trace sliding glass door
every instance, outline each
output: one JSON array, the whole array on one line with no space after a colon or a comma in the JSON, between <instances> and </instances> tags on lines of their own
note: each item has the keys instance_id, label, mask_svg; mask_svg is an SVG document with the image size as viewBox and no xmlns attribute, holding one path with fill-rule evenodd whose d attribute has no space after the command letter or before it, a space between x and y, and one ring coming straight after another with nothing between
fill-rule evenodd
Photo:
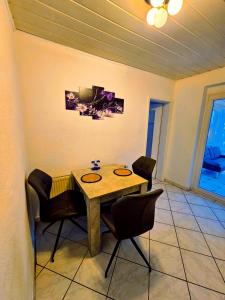
<instances>
[{"instance_id":1,"label":"sliding glass door","mask_svg":"<svg viewBox=\"0 0 225 300\"><path fill-rule=\"evenodd\" d=\"M203 191L214 195L220 197L225 197L225 98L210 98L207 108L205 123L208 123L208 126L205 126L205 130L204 134L205 136L203 146L203 152L202 150L203 157L201 161L199 176L198 181L198 188Z\"/></svg>"}]
</instances>

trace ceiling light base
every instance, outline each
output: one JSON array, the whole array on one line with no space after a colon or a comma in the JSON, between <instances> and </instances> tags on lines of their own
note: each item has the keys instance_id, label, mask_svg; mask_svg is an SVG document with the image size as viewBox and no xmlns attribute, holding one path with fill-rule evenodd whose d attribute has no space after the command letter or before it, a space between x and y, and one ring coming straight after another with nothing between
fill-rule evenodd
<instances>
[{"instance_id":1,"label":"ceiling light base","mask_svg":"<svg viewBox=\"0 0 225 300\"><path fill-rule=\"evenodd\" d=\"M151 5L151 2L150 4L151 0L145 0L145 2L149 5ZM165 0L164 3L164 4L168 4L169 0ZM225 1L225 0L224 0L224 1Z\"/></svg>"}]
</instances>

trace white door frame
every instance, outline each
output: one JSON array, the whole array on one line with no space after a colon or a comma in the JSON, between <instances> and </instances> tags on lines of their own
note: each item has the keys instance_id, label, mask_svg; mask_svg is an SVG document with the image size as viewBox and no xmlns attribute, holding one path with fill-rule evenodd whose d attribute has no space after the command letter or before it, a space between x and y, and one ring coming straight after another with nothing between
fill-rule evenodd
<instances>
[{"instance_id":1,"label":"white door frame","mask_svg":"<svg viewBox=\"0 0 225 300\"><path fill-rule=\"evenodd\" d=\"M156 160L156 165L153 171L153 175L152 173L153 178L156 178L157 172L159 153L160 142L161 134L162 121L163 111L163 104L160 103L160 106L158 106L152 109L153 110L155 111L155 116L153 132L152 143L151 157Z\"/></svg>"},{"instance_id":2,"label":"white door frame","mask_svg":"<svg viewBox=\"0 0 225 300\"><path fill-rule=\"evenodd\" d=\"M196 158L195 162L194 173L192 188L195 192L199 193L205 196L208 196L214 200L225 201L225 197L220 196L216 194L209 192L199 187L199 181L201 173L203 159L207 140L211 117L212 112L213 104L215 100L225 99L225 93L217 93L215 94L209 94L206 101L203 115L202 124L200 131L199 140L197 148Z\"/></svg>"},{"instance_id":3,"label":"white door frame","mask_svg":"<svg viewBox=\"0 0 225 300\"><path fill-rule=\"evenodd\" d=\"M172 107L171 109L172 103L169 101L165 100L161 100L154 98L150 97L148 109L147 114L147 118L149 118L149 111L151 108L151 101L157 103L162 104L162 116L160 132L159 143L158 155L158 160L157 164L155 168L157 173L156 174L157 179L164 181L164 176L167 154L168 141L169 129L171 123ZM145 149L147 149L148 131L148 126L147 129L146 142Z\"/></svg>"}]
</instances>

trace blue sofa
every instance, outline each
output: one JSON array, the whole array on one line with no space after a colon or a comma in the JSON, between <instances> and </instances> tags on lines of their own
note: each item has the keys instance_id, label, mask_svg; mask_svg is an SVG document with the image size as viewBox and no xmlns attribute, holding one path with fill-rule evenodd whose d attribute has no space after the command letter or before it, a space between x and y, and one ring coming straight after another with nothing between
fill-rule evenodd
<instances>
[{"instance_id":1,"label":"blue sofa","mask_svg":"<svg viewBox=\"0 0 225 300\"><path fill-rule=\"evenodd\" d=\"M210 146L212 147L206 147L203 163L203 168L219 173L225 171L225 155L222 155L219 147L214 147Z\"/></svg>"}]
</instances>

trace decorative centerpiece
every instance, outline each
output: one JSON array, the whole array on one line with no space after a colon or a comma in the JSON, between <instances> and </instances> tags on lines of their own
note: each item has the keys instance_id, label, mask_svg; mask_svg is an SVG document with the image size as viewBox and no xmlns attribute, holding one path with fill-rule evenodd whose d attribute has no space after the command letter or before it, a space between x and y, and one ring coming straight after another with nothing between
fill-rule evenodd
<instances>
[{"instance_id":1,"label":"decorative centerpiece","mask_svg":"<svg viewBox=\"0 0 225 300\"><path fill-rule=\"evenodd\" d=\"M93 165L91 169L91 170L95 171L100 169L99 163L100 165L100 160L94 160L90 162L93 164Z\"/></svg>"}]
</instances>

